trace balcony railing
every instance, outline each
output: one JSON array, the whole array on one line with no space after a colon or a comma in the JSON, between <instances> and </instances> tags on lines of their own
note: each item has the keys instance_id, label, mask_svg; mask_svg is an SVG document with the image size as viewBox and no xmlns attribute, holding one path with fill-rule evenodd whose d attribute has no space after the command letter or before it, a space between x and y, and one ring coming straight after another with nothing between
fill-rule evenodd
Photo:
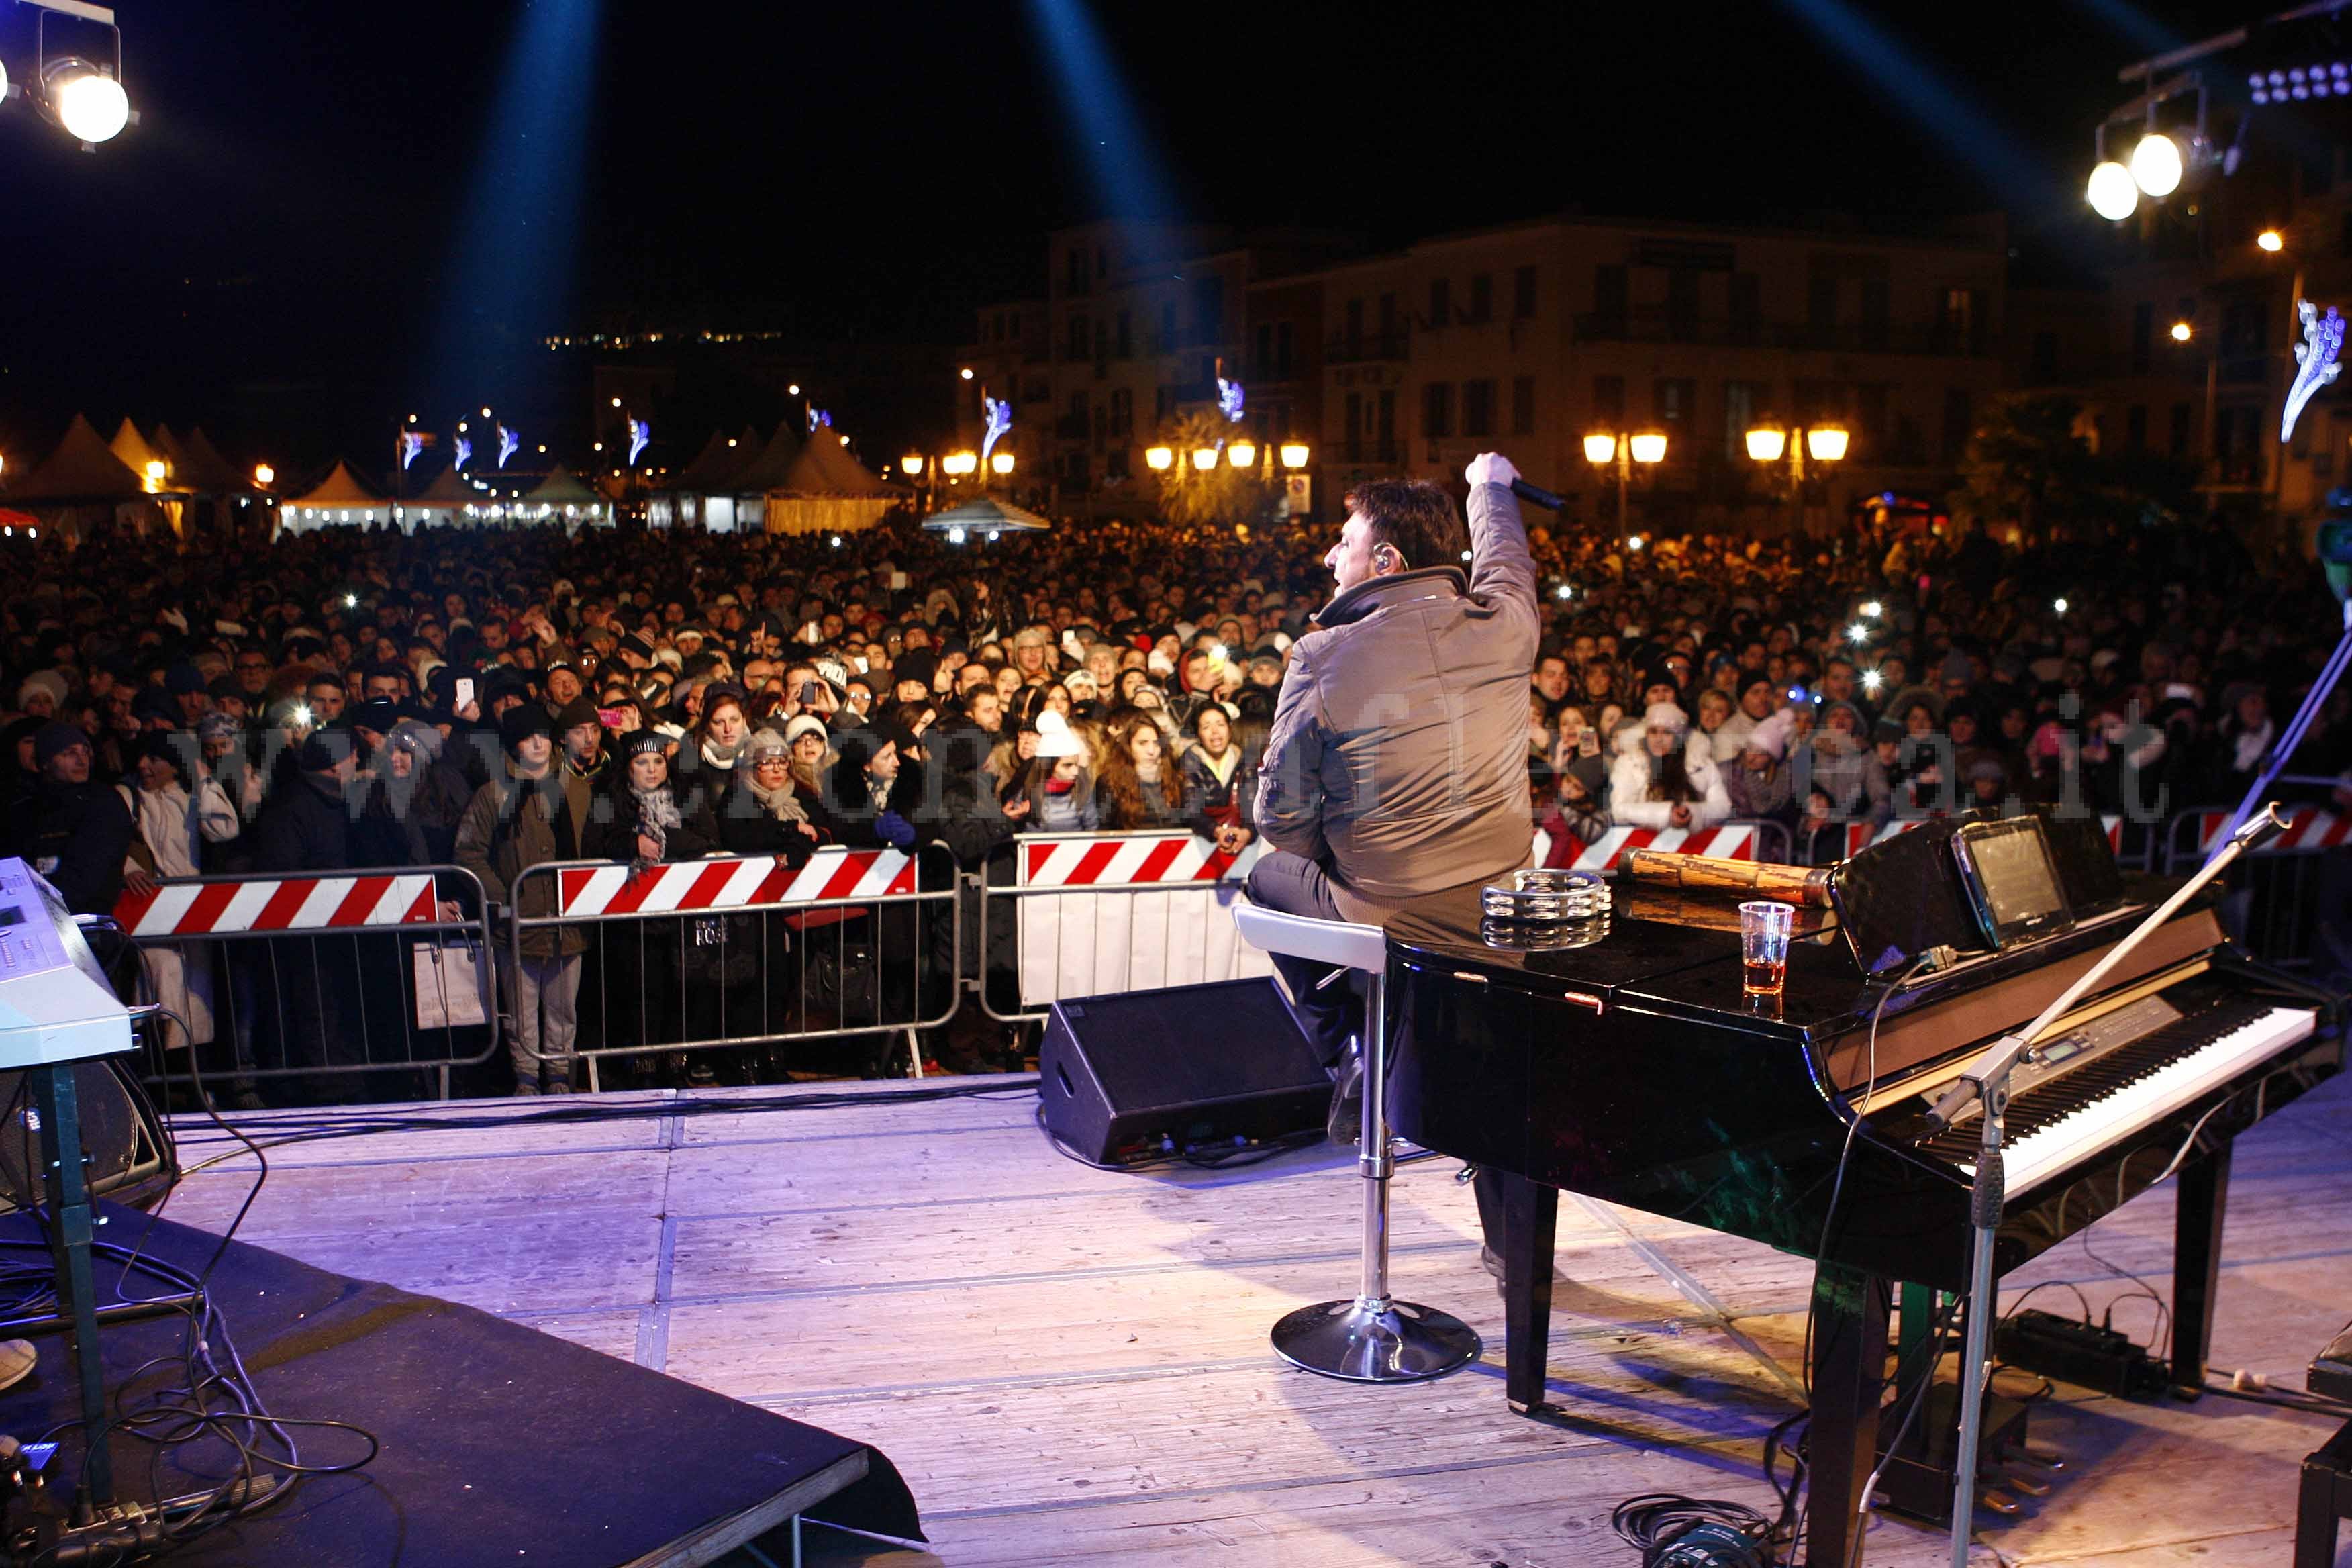
<instances>
[{"instance_id":1,"label":"balcony railing","mask_svg":"<svg viewBox=\"0 0 2352 1568\"><path fill-rule=\"evenodd\" d=\"M1712 347L1758 347L1782 351L1881 353L1983 358L1993 352L1993 334L1981 328L1969 329L1948 323L1793 323L1739 319L1675 316L1662 310L1638 310L1622 314L1585 314L1573 319L1574 337L1580 342L1687 343Z\"/></svg>"},{"instance_id":2,"label":"balcony railing","mask_svg":"<svg viewBox=\"0 0 2352 1568\"><path fill-rule=\"evenodd\" d=\"M1408 338L1402 329L1385 332L1333 334L1327 346L1326 361L1329 365L1402 361L1407 358Z\"/></svg>"}]
</instances>

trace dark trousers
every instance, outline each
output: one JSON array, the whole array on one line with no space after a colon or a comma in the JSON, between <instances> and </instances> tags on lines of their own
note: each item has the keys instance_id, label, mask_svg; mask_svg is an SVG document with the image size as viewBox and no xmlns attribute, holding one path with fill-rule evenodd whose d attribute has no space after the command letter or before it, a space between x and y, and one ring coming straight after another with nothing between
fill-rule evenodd
<instances>
[{"instance_id":1,"label":"dark trousers","mask_svg":"<svg viewBox=\"0 0 2352 1568\"><path fill-rule=\"evenodd\" d=\"M1276 953L1270 958L1293 998L1293 1008L1328 1069L1336 1069L1344 1058L1348 1038L1361 1026L1363 1009L1350 982L1352 972ZM1268 850L1253 866L1244 888L1252 902L1280 912L1337 921L1346 921L1331 891L1328 875L1318 863L1284 851ZM1498 1180L1491 1172L1480 1171L1474 1184L1486 1246L1497 1250L1503 1235Z\"/></svg>"},{"instance_id":2,"label":"dark trousers","mask_svg":"<svg viewBox=\"0 0 2352 1568\"><path fill-rule=\"evenodd\" d=\"M1362 1008L1347 969L1276 953L1270 959L1292 998L1293 1009L1327 1070L1335 1070L1343 1060L1349 1038L1361 1026ZM1251 902L1282 913L1335 921L1346 921L1331 892L1328 877L1318 863L1284 851L1267 849L1253 866L1244 887Z\"/></svg>"}]
</instances>

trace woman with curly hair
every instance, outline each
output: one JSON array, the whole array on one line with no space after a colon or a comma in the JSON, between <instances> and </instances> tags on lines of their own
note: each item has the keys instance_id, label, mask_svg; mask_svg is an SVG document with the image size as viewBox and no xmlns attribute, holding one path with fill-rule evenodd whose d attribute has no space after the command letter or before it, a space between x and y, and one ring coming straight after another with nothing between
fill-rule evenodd
<instances>
[{"instance_id":1,"label":"woman with curly hair","mask_svg":"<svg viewBox=\"0 0 2352 1568\"><path fill-rule=\"evenodd\" d=\"M1105 829L1126 830L1179 827L1189 826L1184 773L1168 754L1159 729L1147 716L1132 709L1121 711L1135 715L1130 722L1108 730L1097 773L1096 789Z\"/></svg>"}]
</instances>

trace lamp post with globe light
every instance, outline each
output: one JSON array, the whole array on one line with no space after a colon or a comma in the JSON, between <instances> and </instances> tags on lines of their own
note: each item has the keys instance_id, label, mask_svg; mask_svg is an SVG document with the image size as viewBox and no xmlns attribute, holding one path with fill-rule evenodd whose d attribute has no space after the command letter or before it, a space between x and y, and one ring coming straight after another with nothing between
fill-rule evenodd
<instances>
[{"instance_id":1,"label":"lamp post with globe light","mask_svg":"<svg viewBox=\"0 0 2352 1568\"><path fill-rule=\"evenodd\" d=\"M1786 427L1768 422L1745 431L1745 448L1750 459L1767 469L1778 469L1784 463L1789 493L1797 511L1790 531L1801 532L1808 482L1822 479L1823 468L1845 460L1850 442L1849 432L1836 425Z\"/></svg>"},{"instance_id":2,"label":"lamp post with globe light","mask_svg":"<svg viewBox=\"0 0 2352 1568\"><path fill-rule=\"evenodd\" d=\"M1583 450L1588 461L1597 469L1614 469L1617 495L1616 528L1620 537L1628 534L1628 489L1633 465L1638 463L1651 468L1665 460L1668 438L1663 433L1646 432L1635 434L1594 432L1583 437Z\"/></svg>"}]
</instances>

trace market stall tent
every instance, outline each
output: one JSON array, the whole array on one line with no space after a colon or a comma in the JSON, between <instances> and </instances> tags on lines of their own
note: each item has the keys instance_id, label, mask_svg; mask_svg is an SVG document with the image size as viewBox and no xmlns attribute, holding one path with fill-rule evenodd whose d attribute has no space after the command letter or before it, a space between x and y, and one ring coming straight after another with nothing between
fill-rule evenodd
<instances>
[{"instance_id":1,"label":"market stall tent","mask_svg":"<svg viewBox=\"0 0 2352 1568\"><path fill-rule=\"evenodd\" d=\"M605 496L559 464L540 484L523 495L510 511L526 521L560 521L570 531L584 525L610 525L614 521L613 504Z\"/></svg>"},{"instance_id":2,"label":"market stall tent","mask_svg":"<svg viewBox=\"0 0 2352 1568\"><path fill-rule=\"evenodd\" d=\"M171 521L164 500L150 489L144 477L120 459L83 416L77 414L58 446L27 477L9 483L2 493L11 507L26 510L75 538L84 529L110 518L142 532Z\"/></svg>"},{"instance_id":3,"label":"market stall tent","mask_svg":"<svg viewBox=\"0 0 2352 1568\"><path fill-rule=\"evenodd\" d=\"M390 504L353 474L346 462L339 459L320 484L304 495L286 500L278 510L278 531L299 532L331 526L362 526L392 521Z\"/></svg>"},{"instance_id":4,"label":"market stall tent","mask_svg":"<svg viewBox=\"0 0 2352 1568\"><path fill-rule=\"evenodd\" d=\"M785 475L782 487L767 495L762 522L769 532L793 534L852 532L873 527L905 498L903 492L864 468L848 449L846 437L824 426L812 434Z\"/></svg>"}]
</instances>

